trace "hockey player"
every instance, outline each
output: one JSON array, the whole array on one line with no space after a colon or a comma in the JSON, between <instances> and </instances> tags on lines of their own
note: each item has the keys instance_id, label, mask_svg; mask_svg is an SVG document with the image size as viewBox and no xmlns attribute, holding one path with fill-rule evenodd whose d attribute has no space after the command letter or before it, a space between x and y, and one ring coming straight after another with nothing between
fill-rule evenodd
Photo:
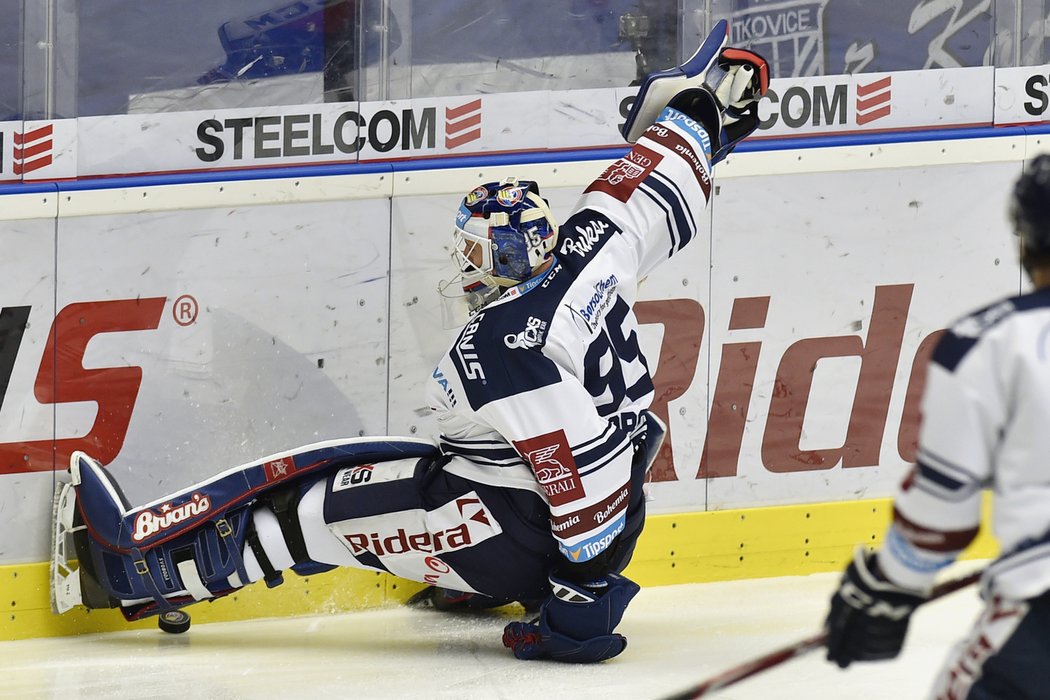
<instances>
[{"instance_id":1,"label":"hockey player","mask_svg":"<svg viewBox=\"0 0 1050 700\"><path fill-rule=\"evenodd\" d=\"M641 89L623 132L634 147L591 184L559 230L535 182L511 180L480 185L466 196L457 213L454 240L461 292L472 315L432 374L429 392L441 432L437 452L429 442L372 438L320 444L246 465L150 505L131 509L108 472L79 452L70 465L76 498L60 498L57 523L71 531L82 563L80 574L55 580L59 610L80 597L89 607L119 606L130 619L226 594L257 579L276 586L286 568L309 574L337 566L367 567L498 600L541 601L537 620L508 624L502 641L518 657L594 663L620 654L627 640L614 632L638 586L620 574L629 561L644 520L643 483L664 431L648 409L654 392L632 310L639 280L698 236L698 219L711 194L712 166L758 126L757 103L769 85L765 61L755 54L727 47L723 22L686 65L651 76Z\"/></svg>"},{"instance_id":2,"label":"hockey player","mask_svg":"<svg viewBox=\"0 0 1050 700\"><path fill-rule=\"evenodd\" d=\"M1046 466L1050 448L1050 255L1050 156L1040 155L1030 162L1015 185L1009 212L1020 243L1020 261L1034 286L1031 292L994 303L957 321L939 342L931 358L924 397L918 461L900 487L885 544L875 553L857 552L832 599L827 625L827 658L845 669L851 662L894 658L900 651L912 611L929 595L935 573L953 561L978 533L982 488L993 489L996 499L992 527L1002 552L981 577L986 606L967 639L954 648L933 687L932 698L1024 700L1049 697L1047 668L1050 622L1050 482Z\"/></svg>"}]
</instances>

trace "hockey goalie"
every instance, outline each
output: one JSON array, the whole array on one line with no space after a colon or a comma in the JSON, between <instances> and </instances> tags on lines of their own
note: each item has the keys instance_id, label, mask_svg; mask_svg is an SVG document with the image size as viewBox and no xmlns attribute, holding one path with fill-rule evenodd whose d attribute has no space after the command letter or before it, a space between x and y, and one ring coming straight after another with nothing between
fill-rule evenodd
<instances>
[{"instance_id":1,"label":"hockey goalie","mask_svg":"<svg viewBox=\"0 0 1050 700\"><path fill-rule=\"evenodd\" d=\"M648 408L655 394L632 309L640 280L699 237L699 220L712 192L713 167L758 126L757 104L768 87L767 63L751 51L727 47L727 25L722 21L689 62L645 79L622 132L632 148L586 188L570 215L559 228L536 182L513 179L481 184L464 197L455 216L453 236L456 277L439 290L449 303L463 305L467 320L432 374L428 399L441 431L435 442L392 438L362 438L311 445L244 465L147 505L132 508L105 467L82 452L72 456L69 481L56 498L53 591L57 613L82 603L90 608L117 607L130 621L226 595L256 580L279 586L286 570L311 575L342 565L377 570L436 585L477 602L533 601L539 616L507 625L502 641L518 658L597 663L623 652L627 640L615 630L639 587L623 575L645 522L645 479L665 431ZM74 570L66 542L71 542L80 566Z\"/></svg>"}]
</instances>

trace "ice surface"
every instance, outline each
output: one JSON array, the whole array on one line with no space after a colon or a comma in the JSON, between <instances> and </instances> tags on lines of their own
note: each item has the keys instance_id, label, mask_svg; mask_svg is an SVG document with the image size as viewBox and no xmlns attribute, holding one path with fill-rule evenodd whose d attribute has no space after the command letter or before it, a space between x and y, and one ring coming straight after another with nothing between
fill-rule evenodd
<instances>
[{"instance_id":1,"label":"ice surface","mask_svg":"<svg viewBox=\"0 0 1050 700\"><path fill-rule=\"evenodd\" d=\"M629 637L629 647L619 658L594 666L516 661L500 643L501 629L520 609L515 608L464 616L400 607L338 615L196 625L182 636L151 630L0 643L0 697L69 700L194 698L232 700L263 698L428 698L580 700L655 699L691 687L724 670L817 632L838 575L818 574L813 576L645 588L632 604L619 630ZM966 633L981 605L973 586L917 611L903 655L895 661L853 666L845 672L823 660L820 651L786 663L706 697L728 700L803 698L808 700L886 698L905 700L923 698L949 647Z\"/></svg>"}]
</instances>

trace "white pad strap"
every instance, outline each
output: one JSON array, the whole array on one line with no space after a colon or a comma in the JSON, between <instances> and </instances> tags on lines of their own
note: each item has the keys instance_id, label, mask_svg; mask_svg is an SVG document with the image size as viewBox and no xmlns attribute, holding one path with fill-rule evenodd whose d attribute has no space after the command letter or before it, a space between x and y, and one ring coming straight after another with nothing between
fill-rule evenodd
<instances>
[{"instance_id":1,"label":"white pad strap","mask_svg":"<svg viewBox=\"0 0 1050 700\"><path fill-rule=\"evenodd\" d=\"M177 563L177 567L183 586L195 600L203 600L213 597L213 594L208 590L200 576L195 562L191 559Z\"/></svg>"},{"instance_id":2,"label":"white pad strap","mask_svg":"<svg viewBox=\"0 0 1050 700\"><path fill-rule=\"evenodd\" d=\"M291 568L295 563L286 543L277 518L269 508L259 507L254 509L251 515L259 541L273 569L279 571ZM263 570L250 546L246 545L242 553L246 572L250 583L265 578ZM325 480L318 482L324 484Z\"/></svg>"}]
</instances>

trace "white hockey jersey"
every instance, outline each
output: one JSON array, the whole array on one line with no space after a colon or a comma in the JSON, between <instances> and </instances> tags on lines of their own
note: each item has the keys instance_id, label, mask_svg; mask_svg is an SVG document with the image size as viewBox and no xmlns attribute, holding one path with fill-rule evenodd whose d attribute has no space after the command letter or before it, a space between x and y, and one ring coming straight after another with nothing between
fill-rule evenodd
<instances>
[{"instance_id":1,"label":"white hockey jersey","mask_svg":"<svg viewBox=\"0 0 1050 700\"><path fill-rule=\"evenodd\" d=\"M981 490L987 487L993 491L992 531L1001 546L1001 555L985 573L985 585L994 593L1013 599L1027 599L1050 589L1050 290L1042 290L995 303L957 322L938 342L928 369L917 465L902 485L895 502L894 522L879 556L879 565L892 581L914 588L928 588L937 570L951 562L977 535L981 513Z\"/></svg>"},{"instance_id":2,"label":"white hockey jersey","mask_svg":"<svg viewBox=\"0 0 1050 700\"><path fill-rule=\"evenodd\" d=\"M445 470L482 483L535 490L550 504L552 534L569 562L585 562L603 552L624 531L640 412L649 407L655 390L637 339L638 324L632 309L640 279L698 235L697 218L705 208L711 192L710 141L698 123L669 108L626 155L611 164L586 190L559 232L555 264L543 275L510 289L471 318L436 368L428 390L428 403L437 413L442 451L455 456Z\"/></svg>"}]
</instances>

